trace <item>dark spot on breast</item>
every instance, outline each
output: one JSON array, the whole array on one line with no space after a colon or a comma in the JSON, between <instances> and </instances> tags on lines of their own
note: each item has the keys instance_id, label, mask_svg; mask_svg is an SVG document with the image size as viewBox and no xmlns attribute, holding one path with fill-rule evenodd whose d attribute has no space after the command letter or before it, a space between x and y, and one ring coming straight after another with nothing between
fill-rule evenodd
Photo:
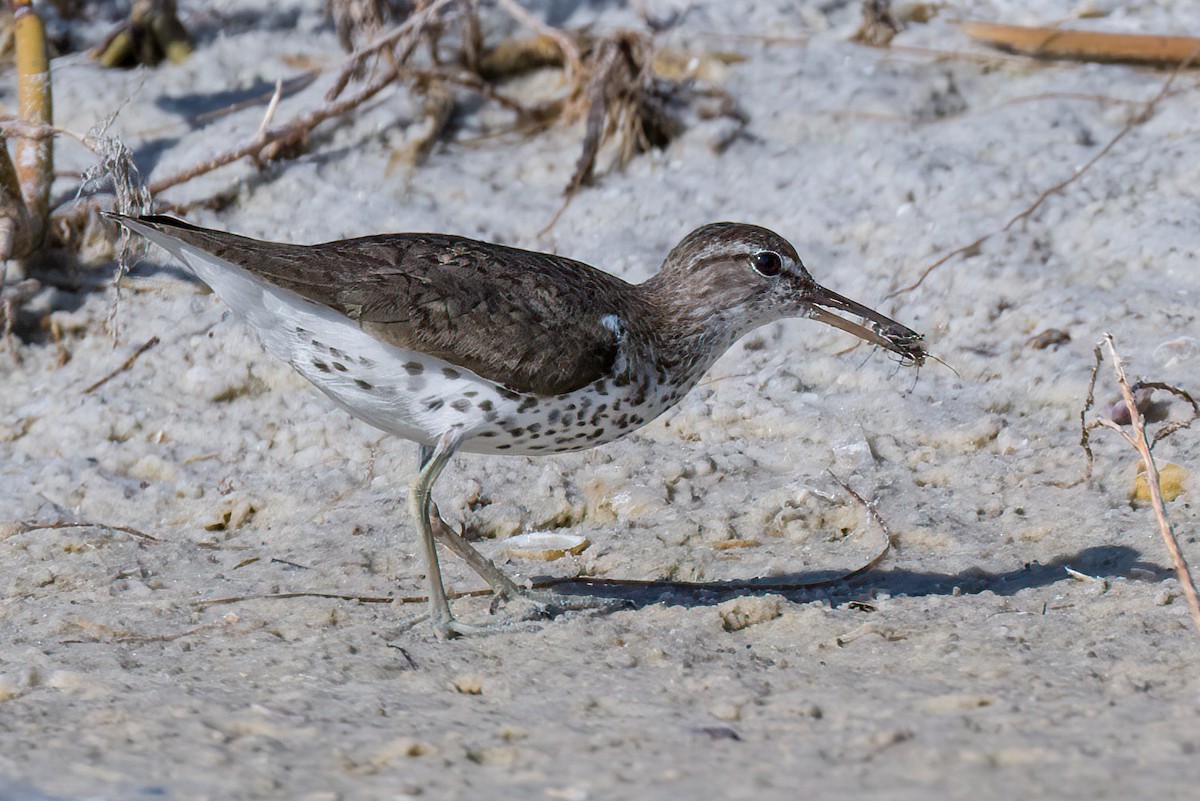
<instances>
[{"instance_id":1,"label":"dark spot on breast","mask_svg":"<svg viewBox=\"0 0 1200 801\"><path fill-rule=\"evenodd\" d=\"M564 444L572 440L574 437L561 436L554 439L555 444L560 445Z\"/></svg>"},{"instance_id":2,"label":"dark spot on breast","mask_svg":"<svg viewBox=\"0 0 1200 801\"><path fill-rule=\"evenodd\" d=\"M628 427L629 418L628 414L620 416L616 421L617 427L623 429Z\"/></svg>"},{"instance_id":3,"label":"dark spot on breast","mask_svg":"<svg viewBox=\"0 0 1200 801\"><path fill-rule=\"evenodd\" d=\"M300 335L304 335L308 333L307 330L298 326L294 329L296 334Z\"/></svg>"},{"instance_id":4,"label":"dark spot on breast","mask_svg":"<svg viewBox=\"0 0 1200 801\"><path fill-rule=\"evenodd\" d=\"M313 366L317 369L322 372L327 373L331 372L330 367L325 363L321 361L317 360L313 360Z\"/></svg>"},{"instance_id":5,"label":"dark spot on breast","mask_svg":"<svg viewBox=\"0 0 1200 801\"><path fill-rule=\"evenodd\" d=\"M511 436L516 437L520 437L525 433L525 429L521 427L514 427L506 432Z\"/></svg>"},{"instance_id":6,"label":"dark spot on breast","mask_svg":"<svg viewBox=\"0 0 1200 801\"><path fill-rule=\"evenodd\" d=\"M541 430L541 424L536 422L526 426L526 430L530 432L537 432Z\"/></svg>"},{"instance_id":7,"label":"dark spot on breast","mask_svg":"<svg viewBox=\"0 0 1200 801\"><path fill-rule=\"evenodd\" d=\"M630 378L626 375L623 374L616 377L613 382L615 387L624 387L630 384Z\"/></svg>"},{"instance_id":8,"label":"dark spot on breast","mask_svg":"<svg viewBox=\"0 0 1200 801\"><path fill-rule=\"evenodd\" d=\"M477 437L490 438L498 436L498 432L492 431L485 431L478 434Z\"/></svg>"},{"instance_id":9,"label":"dark spot on breast","mask_svg":"<svg viewBox=\"0 0 1200 801\"><path fill-rule=\"evenodd\" d=\"M403 368L411 375L417 375L424 372L424 367L420 362L410 361L403 364Z\"/></svg>"},{"instance_id":10,"label":"dark spot on breast","mask_svg":"<svg viewBox=\"0 0 1200 801\"><path fill-rule=\"evenodd\" d=\"M370 368L375 366L375 362L371 359L366 357L359 358L359 363L365 367Z\"/></svg>"},{"instance_id":11,"label":"dark spot on breast","mask_svg":"<svg viewBox=\"0 0 1200 801\"><path fill-rule=\"evenodd\" d=\"M549 423L556 423L560 416L560 411L557 409L553 409L548 413L547 419Z\"/></svg>"},{"instance_id":12,"label":"dark spot on breast","mask_svg":"<svg viewBox=\"0 0 1200 801\"><path fill-rule=\"evenodd\" d=\"M345 354L338 349L333 347L329 347L329 353L336 358L344 358Z\"/></svg>"},{"instance_id":13,"label":"dark spot on breast","mask_svg":"<svg viewBox=\"0 0 1200 801\"><path fill-rule=\"evenodd\" d=\"M604 434L604 428L599 428L594 431L588 435L588 439L596 439L600 437Z\"/></svg>"},{"instance_id":14,"label":"dark spot on breast","mask_svg":"<svg viewBox=\"0 0 1200 801\"><path fill-rule=\"evenodd\" d=\"M561 418L561 422L564 427L568 427L572 425L574 420L573 415L568 414L564 414Z\"/></svg>"},{"instance_id":15,"label":"dark spot on breast","mask_svg":"<svg viewBox=\"0 0 1200 801\"><path fill-rule=\"evenodd\" d=\"M606 403L601 403L594 411L597 416L603 413L607 410L608 406Z\"/></svg>"},{"instance_id":16,"label":"dark spot on breast","mask_svg":"<svg viewBox=\"0 0 1200 801\"><path fill-rule=\"evenodd\" d=\"M630 421L635 425L640 425L644 422L644 418L640 416L631 416Z\"/></svg>"},{"instance_id":17,"label":"dark spot on breast","mask_svg":"<svg viewBox=\"0 0 1200 801\"><path fill-rule=\"evenodd\" d=\"M347 372L347 367L343 364L339 362L333 362L333 366L337 371L342 372Z\"/></svg>"},{"instance_id":18,"label":"dark spot on breast","mask_svg":"<svg viewBox=\"0 0 1200 801\"><path fill-rule=\"evenodd\" d=\"M444 404L444 400L440 399L436 399L427 403L427 410L431 411L435 411L441 408Z\"/></svg>"},{"instance_id":19,"label":"dark spot on breast","mask_svg":"<svg viewBox=\"0 0 1200 801\"><path fill-rule=\"evenodd\" d=\"M474 398L478 396L478 391L474 390L468 390L463 393L464 397L470 398Z\"/></svg>"},{"instance_id":20,"label":"dark spot on breast","mask_svg":"<svg viewBox=\"0 0 1200 801\"><path fill-rule=\"evenodd\" d=\"M613 402L612 407L613 411L615 412L620 410L622 402L619 398Z\"/></svg>"},{"instance_id":21,"label":"dark spot on breast","mask_svg":"<svg viewBox=\"0 0 1200 801\"><path fill-rule=\"evenodd\" d=\"M497 450L506 450L511 448L511 444L507 443L503 443L495 446Z\"/></svg>"},{"instance_id":22,"label":"dark spot on breast","mask_svg":"<svg viewBox=\"0 0 1200 801\"><path fill-rule=\"evenodd\" d=\"M483 411L491 411L494 407L494 403L490 400L484 400L477 404L478 408Z\"/></svg>"},{"instance_id":23,"label":"dark spot on breast","mask_svg":"<svg viewBox=\"0 0 1200 801\"><path fill-rule=\"evenodd\" d=\"M459 412L467 412L471 407L471 403L467 399L459 398L451 403L451 408Z\"/></svg>"},{"instance_id":24,"label":"dark spot on breast","mask_svg":"<svg viewBox=\"0 0 1200 801\"><path fill-rule=\"evenodd\" d=\"M548 446L542 445L530 445L528 450L534 451L538 451L543 450Z\"/></svg>"},{"instance_id":25,"label":"dark spot on breast","mask_svg":"<svg viewBox=\"0 0 1200 801\"><path fill-rule=\"evenodd\" d=\"M517 411L520 412L524 412L539 405L539 400L534 397L527 397L519 404Z\"/></svg>"},{"instance_id":26,"label":"dark spot on breast","mask_svg":"<svg viewBox=\"0 0 1200 801\"><path fill-rule=\"evenodd\" d=\"M600 380L594 385L593 389L595 393L601 396L605 396L608 395L607 382L604 380Z\"/></svg>"},{"instance_id":27,"label":"dark spot on breast","mask_svg":"<svg viewBox=\"0 0 1200 801\"><path fill-rule=\"evenodd\" d=\"M370 390L374 388L372 384L366 381L359 379L355 379L356 385L365 390Z\"/></svg>"},{"instance_id":28,"label":"dark spot on breast","mask_svg":"<svg viewBox=\"0 0 1200 801\"><path fill-rule=\"evenodd\" d=\"M502 398L509 400L517 400L521 397L518 393L503 387L498 390Z\"/></svg>"},{"instance_id":29,"label":"dark spot on breast","mask_svg":"<svg viewBox=\"0 0 1200 801\"><path fill-rule=\"evenodd\" d=\"M451 380L458 379L461 375L460 371L450 367L444 367L441 371L444 377Z\"/></svg>"}]
</instances>

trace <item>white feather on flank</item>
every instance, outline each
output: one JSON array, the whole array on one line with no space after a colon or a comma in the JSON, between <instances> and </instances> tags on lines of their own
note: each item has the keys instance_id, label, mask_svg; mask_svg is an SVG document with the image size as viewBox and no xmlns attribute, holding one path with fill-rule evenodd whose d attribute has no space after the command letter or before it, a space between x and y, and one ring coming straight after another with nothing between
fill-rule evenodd
<instances>
[{"instance_id":1,"label":"white feather on flank","mask_svg":"<svg viewBox=\"0 0 1200 801\"><path fill-rule=\"evenodd\" d=\"M367 334L353 321L333 309L265 281L236 264L206 252L136 220L121 221L171 253L254 330L267 353L291 365L349 413L382 430L424 444L434 444L449 427L463 424L462 412L444 404L433 410L429 407L437 399L472 390L499 408L515 403L503 400L495 383L438 358L389 345ZM446 371L458 377L446 378Z\"/></svg>"}]
</instances>

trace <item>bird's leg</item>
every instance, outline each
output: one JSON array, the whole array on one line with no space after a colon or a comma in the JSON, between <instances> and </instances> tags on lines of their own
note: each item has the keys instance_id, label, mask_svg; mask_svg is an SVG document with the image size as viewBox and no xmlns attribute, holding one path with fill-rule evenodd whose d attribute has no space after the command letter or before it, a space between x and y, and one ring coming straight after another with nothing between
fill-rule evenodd
<instances>
[{"instance_id":1,"label":"bird's leg","mask_svg":"<svg viewBox=\"0 0 1200 801\"><path fill-rule=\"evenodd\" d=\"M436 503L431 503L431 522L435 538L465 562L491 586L496 597L501 600L510 600L521 595L524 591L498 567L469 543L463 536L442 519Z\"/></svg>"},{"instance_id":2,"label":"bird's leg","mask_svg":"<svg viewBox=\"0 0 1200 801\"><path fill-rule=\"evenodd\" d=\"M560 611L609 610L625 606L624 602L615 602L609 599L564 596L553 592L527 590L516 584L492 561L467 542L463 536L442 519L436 503L430 500L427 507L430 513L429 521L435 538L463 560L492 587L496 601L522 600L527 606L523 613L518 614L518 619L542 618L552 616ZM437 452L433 446L420 445L420 461L422 472Z\"/></svg>"},{"instance_id":3,"label":"bird's leg","mask_svg":"<svg viewBox=\"0 0 1200 801\"><path fill-rule=\"evenodd\" d=\"M424 447L422 451L422 463L417 475L410 488L409 499L410 513L416 524L425 558L430 588L429 593L429 608L430 620L438 637L447 638L465 632L466 628L457 623L452 616L443 586L430 517L430 498L432 486L461 443L461 427L455 427L444 433L434 448L430 449L427 458Z\"/></svg>"},{"instance_id":4,"label":"bird's leg","mask_svg":"<svg viewBox=\"0 0 1200 801\"><path fill-rule=\"evenodd\" d=\"M457 555L491 586L498 599L507 600L514 598L522 594L522 590L489 559L484 556L443 520L435 502L429 501L430 521L435 538ZM432 458L435 450L432 446L420 445L420 461L422 470Z\"/></svg>"}]
</instances>

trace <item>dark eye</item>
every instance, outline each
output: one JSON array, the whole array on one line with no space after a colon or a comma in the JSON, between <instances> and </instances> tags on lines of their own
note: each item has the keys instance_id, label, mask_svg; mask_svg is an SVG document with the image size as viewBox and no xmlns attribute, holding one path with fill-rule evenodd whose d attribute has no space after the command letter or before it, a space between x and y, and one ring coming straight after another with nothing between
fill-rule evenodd
<instances>
[{"instance_id":1,"label":"dark eye","mask_svg":"<svg viewBox=\"0 0 1200 801\"><path fill-rule=\"evenodd\" d=\"M755 271L764 276L771 277L778 276L782 270L782 260L778 253L771 251L761 251L754 254L750 257L751 265Z\"/></svg>"}]
</instances>

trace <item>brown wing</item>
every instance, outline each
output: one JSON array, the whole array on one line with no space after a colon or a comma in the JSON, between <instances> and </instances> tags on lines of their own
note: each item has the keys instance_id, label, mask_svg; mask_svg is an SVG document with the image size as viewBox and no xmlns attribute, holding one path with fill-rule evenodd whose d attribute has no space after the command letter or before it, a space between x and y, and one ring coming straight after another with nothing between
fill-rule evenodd
<instances>
[{"instance_id":1,"label":"brown wing","mask_svg":"<svg viewBox=\"0 0 1200 801\"><path fill-rule=\"evenodd\" d=\"M585 386L611 370L619 348L618 335L600 321L608 314L626 320L629 285L616 277L570 259L440 234L390 234L306 246L264 242L198 227L164 216L145 216L140 221L235 264L264 279L341 312L383 341L444 359L512 389L542 395L560 394Z\"/></svg>"}]
</instances>

